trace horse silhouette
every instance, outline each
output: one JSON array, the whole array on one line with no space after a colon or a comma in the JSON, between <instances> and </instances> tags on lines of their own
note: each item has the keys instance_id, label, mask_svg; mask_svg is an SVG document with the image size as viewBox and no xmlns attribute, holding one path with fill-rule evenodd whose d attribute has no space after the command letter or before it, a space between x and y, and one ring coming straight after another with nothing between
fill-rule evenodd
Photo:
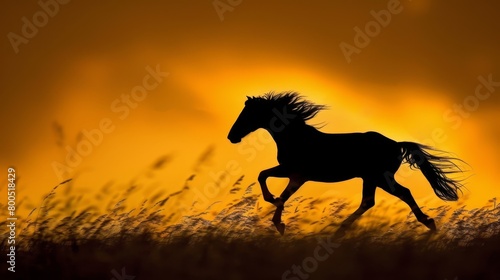
<instances>
[{"instance_id":1,"label":"horse silhouette","mask_svg":"<svg viewBox=\"0 0 500 280\"><path fill-rule=\"evenodd\" d=\"M305 122L311 119L327 106L313 104L295 92L271 93L258 97L247 97L245 106L230 130L228 138L232 143L239 143L243 137L260 128L267 130L276 142L278 165L260 172L258 180L261 187L264 200L273 204L277 207L272 220L280 234L284 234L285 226L281 219L284 204L306 181L329 182L338 182L355 178L363 179L362 202L358 209L342 222L336 234L343 235L348 227L366 211L374 206L375 191L377 186L408 204L418 220L432 231L437 230L434 220L423 213L413 197L409 189L399 184L393 176L403 162L409 163L412 169L419 168L438 197L447 201L456 201L462 184L458 181L448 177L449 174L463 171L453 162L458 158L447 156L443 152L421 144L410 142L397 142L376 132L331 134L322 132ZM289 178L289 183L280 196L275 198L268 189L266 181L270 177ZM434 151L433 155L428 151ZM434 155L436 151L441 153Z\"/></svg>"}]
</instances>

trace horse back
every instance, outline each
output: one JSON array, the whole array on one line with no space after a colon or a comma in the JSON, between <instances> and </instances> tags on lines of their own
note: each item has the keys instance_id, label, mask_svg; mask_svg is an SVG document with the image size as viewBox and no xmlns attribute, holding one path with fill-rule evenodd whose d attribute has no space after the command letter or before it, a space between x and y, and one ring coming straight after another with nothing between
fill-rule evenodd
<instances>
[{"instance_id":1,"label":"horse back","mask_svg":"<svg viewBox=\"0 0 500 280\"><path fill-rule=\"evenodd\" d=\"M286 166L311 178L311 180L332 182L333 181L341 181L357 177L365 177L372 173L376 173L391 169L397 169L401 163L400 154L400 149L397 142L382 135L376 132L333 134L325 133L319 132L295 139L295 145L290 145L283 150L278 147L278 160L280 164Z\"/></svg>"}]
</instances>

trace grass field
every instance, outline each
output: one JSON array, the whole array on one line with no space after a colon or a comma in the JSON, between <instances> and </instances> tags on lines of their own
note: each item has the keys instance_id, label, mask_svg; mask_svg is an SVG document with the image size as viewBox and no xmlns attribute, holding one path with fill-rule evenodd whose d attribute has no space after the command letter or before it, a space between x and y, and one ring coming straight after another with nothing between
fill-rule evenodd
<instances>
[{"instance_id":1,"label":"grass field","mask_svg":"<svg viewBox=\"0 0 500 280\"><path fill-rule=\"evenodd\" d=\"M187 209L181 202L184 195L190 192L194 174L178 192L158 193L136 205L128 200L139 187L132 185L114 194L110 193L110 185L105 185L99 193L107 193L110 198L106 204L96 198L95 203L82 205L82 195L73 190L71 181L56 186L31 213L18 221L16 248L16 273L8 272L6 263L2 262L1 279L236 279L500 279L500 209L493 198L484 208L469 209L464 205L453 210L450 206L426 209L426 213L435 218L439 228L438 233L431 234L404 208L395 212L396 220L372 215L365 217L342 238L333 239L332 235L340 223L357 205L332 198L328 200L309 197L293 197L285 208L284 219L287 225L285 236L279 236L270 221L274 208L264 203L253 183L244 186L244 177L239 178L229 190L232 199L226 202L216 202L200 210L194 201ZM379 203L376 210L383 213L395 206ZM8 252L7 238L1 240L1 252ZM7 237L6 222L1 221L2 236ZM7 208L0 204L2 211Z\"/></svg>"}]
</instances>

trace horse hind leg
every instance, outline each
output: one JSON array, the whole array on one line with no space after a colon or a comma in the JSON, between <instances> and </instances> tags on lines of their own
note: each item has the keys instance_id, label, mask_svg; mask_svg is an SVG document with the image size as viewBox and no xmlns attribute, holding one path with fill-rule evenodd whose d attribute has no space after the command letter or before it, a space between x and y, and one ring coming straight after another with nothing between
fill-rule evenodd
<instances>
[{"instance_id":1,"label":"horse hind leg","mask_svg":"<svg viewBox=\"0 0 500 280\"><path fill-rule=\"evenodd\" d=\"M387 177L379 183L379 186L387 192L399 198L403 201L409 206L419 222L423 224L432 231L436 231L437 229L434 220L422 212L420 208L413 197L410 190L396 182L393 175L389 176L385 176Z\"/></svg>"},{"instance_id":2,"label":"horse hind leg","mask_svg":"<svg viewBox=\"0 0 500 280\"><path fill-rule=\"evenodd\" d=\"M344 236L347 229L363 214L372 207L374 206L375 202L374 198L375 196L376 185L374 181L367 179L363 179L362 201L358 209L353 213L349 217L343 221L340 227L335 234L336 237L340 237Z\"/></svg>"}]
</instances>

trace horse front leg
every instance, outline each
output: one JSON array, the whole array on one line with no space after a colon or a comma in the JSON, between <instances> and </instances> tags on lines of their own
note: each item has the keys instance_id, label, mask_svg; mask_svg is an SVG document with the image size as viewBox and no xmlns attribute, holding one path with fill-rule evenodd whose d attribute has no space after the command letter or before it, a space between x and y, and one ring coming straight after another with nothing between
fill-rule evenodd
<instances>
[{"instance_id":1,"label":"horse front leg","mask_svg":"<svg viewBox=\"0 0 500 280\"><path fill-rule=\"evenodd\" d=\"M291 177L290 182L280 196L274 200L274 204L277 208L272 219L273 222L276 228L281 235L284 235L285 225L281 220L282 216L282 213L284 209L284 203L302 186L305 182L305 180L297 178Z\"/></svg>"},{"instance_id":2,"label":"horse front leg","mask_svg":"<svg viewBox=\"0 0 500 280\"><path fill-rule=\"evenodd\" d=\"M279 165L274 167L261 171L258 177L258 181L260 185L262 192L264 200L270 203L275 204L275 199L274 197L269 190L266 183L267 178L272 177L277 177L282 178L287 177L288 173L287 175L286 169Z\"/></svg>"}]
</instances>

